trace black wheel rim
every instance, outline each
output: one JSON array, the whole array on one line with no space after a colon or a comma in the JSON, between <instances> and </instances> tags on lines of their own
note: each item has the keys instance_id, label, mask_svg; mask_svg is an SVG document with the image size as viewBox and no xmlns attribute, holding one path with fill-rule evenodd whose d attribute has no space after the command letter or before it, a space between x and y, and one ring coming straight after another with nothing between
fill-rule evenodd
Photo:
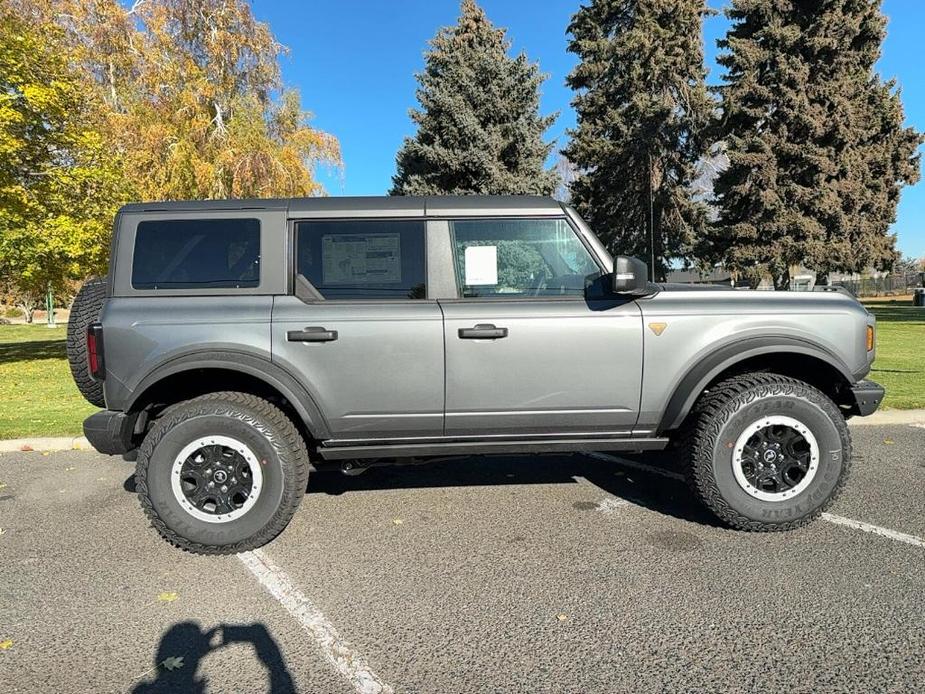
<instances>
[{"instance_id":1,"label":"black wheel rim","mask_svg":"<svg viewBox=\"0 0 925 694\"><path fill-rule=\"evenodd\" d=\"M818 445L814 436L807 426L792 418L784 416L771 416L757 421L745 429L735 445L734 460L734 473L742 488L751 495L764 500L778 501L790 498L805 489L812 480L818 467L819 457Z\"/></svg>"},{"instance_id":2,"label":"black wheel rim","mask_svg":"<svg viewBox=\"0 0 925 694\"><path fill-rule=\"evenodd\" d=\"M795 488L805 477L809 470L811 454L809 443L801 434L788 426L774 425L759 430L746 442L743 460L743 469L746 478L755 488L771 493L778 493Z\"/></svg>"},{"instance_id":3,"label":"black wheel rim","mask_svg":"<svg viewBox=\"0 0 925 694\"><path fill-rule=\"evenodd\" d=\"M213 523L221 523L233 520L248 512L255 502L262 485L263 474L255 456L248 446L237 440L226 436L212 436L195 440L183 448L174 460L171 483L175 498L186 512L200 520Z\"/></svg>"},{"instance_id":4,"label":"black wheel rim","mask_svg":"<svg viewBox=\"0 0 925 694\"><path fill-rule=\"evenodd\" d=\"M226 446L215 444L200 448L186 458L181 468L180 476L183 493L191 505L203 512L218 515L227 514L242 507L251 493L253 480L249 464L240 453Z\"/></svg>"}]
</instances>

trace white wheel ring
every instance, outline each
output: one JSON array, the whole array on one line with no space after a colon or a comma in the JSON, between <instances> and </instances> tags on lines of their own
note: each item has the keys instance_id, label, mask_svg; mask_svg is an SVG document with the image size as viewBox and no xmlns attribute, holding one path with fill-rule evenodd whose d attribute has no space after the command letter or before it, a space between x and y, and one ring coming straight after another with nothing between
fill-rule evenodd
<instances>
[{"instance_id":1,"label":"white wheel ring","mask_svg":"<svg viewBox=\"0 0 925 694\"><path fill-rule=\"evenodd\" d=\"M749 425L738 438L733 448L732 467L735 478L740 487L749 495L762 501L779 502L793 498L805 490L812 482L818 472L820 457L817 439L807 426L798 420L785 416L776 415L763 417ZM745 478L742 455L745 445L754 434L770 426L786 426L798 432L806 441L810 449L810 460L809 467L803 479L795 486L782 492L768 492L755 487Z\"/></svg>"},{"instance_id":2,"label":"white wheel ring","mask_svg":"<svg viewBox=\"0 0 925 694\"><path fill-rule=\"evenodd\" d=\"M263 486L263 477L261 467L256 456L249 447L237 439L220 435L214 435L198 438L187 445L177 454L171 470L171 487L174 497L184 511L193 517L204 522L217 524L230 522L243 516L251 509L258 499ZM251 492L242 506L227 514L209 514L193 506L187 498L181 486L181 473L183 465L188 457L203 446L218 445L232 449L243 457L249 466L252 477Z\"/></svg>"}]
</instances>

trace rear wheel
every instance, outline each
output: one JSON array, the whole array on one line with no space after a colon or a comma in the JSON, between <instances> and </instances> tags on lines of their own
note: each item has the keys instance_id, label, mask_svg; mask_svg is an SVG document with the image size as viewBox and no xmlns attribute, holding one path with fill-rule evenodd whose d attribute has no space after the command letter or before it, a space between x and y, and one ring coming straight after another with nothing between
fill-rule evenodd
<instances>
[{"instance_id":1,"label":"rear wheel","mask_svg":"<svg viewBox=\"0 0 925 694\"><path fill-rule=\"evenodd\" d=\"M737 528L754 531L782 531L802 526L817 518L836 498L846 481L850 465L851 442L847 426L837 406L819 390L805 383L775 374L759 373L741 375L720 383L703 397L692 416L689 434L685 442L688 481L694 492L720 519Z\"/></svg>"},{"instance_id":2,"label":"rear wheel","mask_svg":"<svg viewBox=\"0 0 925 694\"><path fill-rule=\"evenodd\" d=\"M231 554L259 547L273 539L286 527L299 504L306 488L309 463L304 441L292 422L274 405L253 395L228 392L206 395L175 406L156 423L140 447L136 468L136 486L142 506L154 527L168 542L188 551L206 554Z\"/></svg>"},{"instance_id":3,"label":"rear wheel","mask_svg":"<svg viewBox=\"0 0 925 694\"><path fill-rule=\"evenodd\" d=\"M72 304L67 329L66 350L71 372L78 389L87 401L98 407L105 407L102 383L93 379L90 375L87 352L87 327L98 320L106 296L107 282L105 278L95 278L86 281L79 291Z\"/></svg>"}]
</instances>

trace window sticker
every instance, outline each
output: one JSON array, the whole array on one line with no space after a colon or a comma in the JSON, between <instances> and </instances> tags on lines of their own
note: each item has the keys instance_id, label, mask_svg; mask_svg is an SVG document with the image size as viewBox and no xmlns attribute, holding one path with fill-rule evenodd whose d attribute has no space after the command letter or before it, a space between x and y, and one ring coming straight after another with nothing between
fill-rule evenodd
<instances>
[{"instance_id":1,"label":"window sticker","mask_svg":"<svg viewBox=\"0 0 925 694\"><path fill-rule=\"evenodd\" d=\"M325 285L348 284L374 284L396 282L401 282L401 259L400 234L337 235L326 235L322 237L323 281Z\"/></svg>"},{"instance_id":2,"label":"window sticker","mask_svg":"<svg viewBox=\"0 0 925 694\"><path fill-rule=\"evenodd\" d=\"M498 284L497 246L470 246L465 249L465 286L493 286Z\"/></svg>"}]
</instances>

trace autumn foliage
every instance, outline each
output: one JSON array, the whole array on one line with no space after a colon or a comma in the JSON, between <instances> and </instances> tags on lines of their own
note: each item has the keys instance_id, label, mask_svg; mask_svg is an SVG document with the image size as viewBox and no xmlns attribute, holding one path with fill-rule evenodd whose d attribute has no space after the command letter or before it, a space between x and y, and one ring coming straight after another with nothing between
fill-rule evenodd
<instances>
[{"instance_id":1,"label":"autumn foliage","mask_svg":"<svg viewBox=\"0 0 925 694\"><path fill-rule=\"evenodd\" d=\"M297 92L283 87L278 61L284 52L267 25L256 20L245 0L138 0L130 7L116 0L0 0L0 243L0 272L8 291L25 298L43 293L48 285L60 294L70 281L105 270L112 215L122 202L137 200L310 196L324 193L316 177L317 165L340 165L339 144L333 136L311 127Z\"/></svg>"}]
</instances>

